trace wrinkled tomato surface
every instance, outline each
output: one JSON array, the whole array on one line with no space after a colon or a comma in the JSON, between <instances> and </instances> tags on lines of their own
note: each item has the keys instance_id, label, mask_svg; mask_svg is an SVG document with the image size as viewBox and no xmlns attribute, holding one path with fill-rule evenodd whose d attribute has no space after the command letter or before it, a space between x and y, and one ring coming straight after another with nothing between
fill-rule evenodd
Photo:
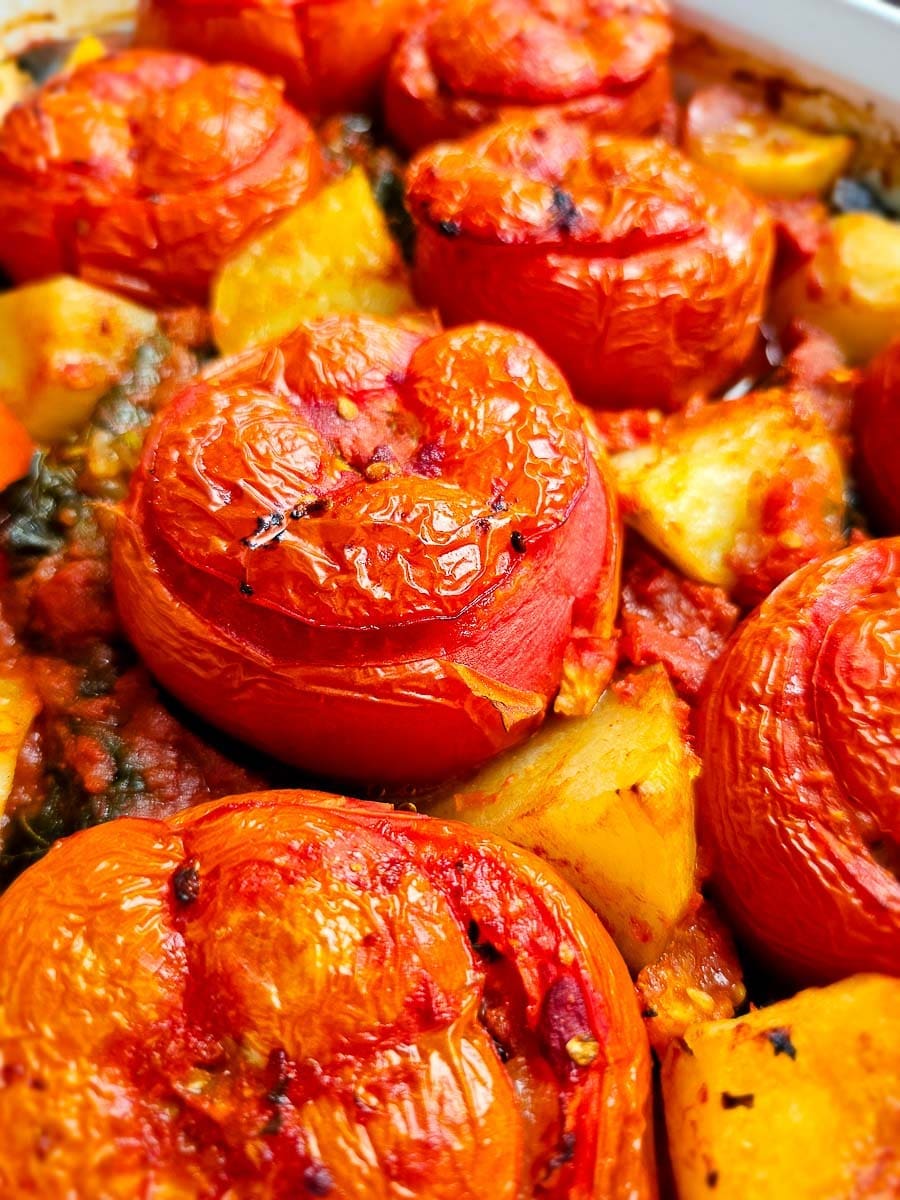
<instances>
[{"instance_id":1,"label":"wrinkled tomato surface","mask_svg":"<svg viewBox=\"0 0 900 1200\"><path fill-rule=\"evenodd\" d=\"M370 1197L388 1190L434 1200L533 1195L580 1200L599 1196L653 1197L649 1115L649 1054L628 972L600 923L572 890L533 857L460 825L313 793L271 792L214 802L167 822L126 819L72 836L14 884L0 902L0 1049L3 1053L0 1119L5 1133L0 1178L4 1194L132 1196L147 1188L185 1195Z\"/></svg>"},{"instance_id":2,"label":"wrinkled tomato surface","mask_svg":"<svg viewBox=\"0 0 900 1200\"><path fill-rule=\"evenodd\" d=\"M655 407L677 409L693 395L716 391L736 373L756 339L773 252L772 224L762 207L737 186L693 163L665 143L593 135L585 126L526 118L498 125L455 143L439 143L414 158L408 180L408 201L418 232L415 272L419 299L438 308L448 324L487 318L528 332L563 369L578 400L600 408Z\"/></svg>"},{"instance_id":3,"label":"wrinkled tomato surface","mask_svg":"<svg viewBox=\"0 0 900 1200\"><path fill-rule=\"evenodd\" d=\"M230 64L211 66L185 55L135 50L92 62L50 80L10 111L0 128L0 263L17 282L64 272L156 305L206 303L210 279L217 265L243 238L304 198L316 186L321 168L320 151L308 121L285 102L278 83L250 69Z\"/></svg>"},{"instance_id":4,"label":"wrinkled tomato surface","mask_svg":"<svg viewBox=\"0 0 900 1200\"><path fill-rule=\"evenodd\" d=\"M439 334L421 321L334 316L315 321L279 343L224 364L175 398L149 438L116 539L114 569L120 613L132 639L153 671L183 701L224 729L282 758L331 777L398 783L427 782L468 768L525 737L540 722L554 696L565 711L589 711L612 672L619 543L617 510L603 459L588 450L580 415L560 374L526 337L483 324Z\"/></svg>"}]
</instances>

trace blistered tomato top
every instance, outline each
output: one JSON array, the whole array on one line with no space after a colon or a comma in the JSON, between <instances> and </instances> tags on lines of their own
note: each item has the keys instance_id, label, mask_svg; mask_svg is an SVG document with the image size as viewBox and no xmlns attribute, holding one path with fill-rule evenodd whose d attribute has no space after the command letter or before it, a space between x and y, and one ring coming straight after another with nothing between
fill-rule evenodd
<instances>
[{"instance_id":1,"label":"blistered tomato top","mask_svg":"<svg viewBox=\"0 0 900 1200\"><path fill-rule=\"evenodd\" d=\"M532 729L558 688L566 710L588 710L611 672L619 537L615 504L604 461L590 453L579 413L560 374L526 337L485 324L437 334L427 321L334 316L311 322L277 344L227 362L186 389L169 407L148 440L117 541L117 582L122 617L150 665L173 690L213 719L305 766L366 777L416 778L420 752L434 774L443 762L470 764ZM303 732L269 719L255 687L273 688L281 679L279 703L309 704L320 687L317 717L305 712ZM211 679L205 663L226 645L242 664L233 703ZM420 719L430 731L419 749L411 749ZM337 749L341 741L358 752L358 761ZM394 739L403 752L386 762ZM329 729L315 738L316 721ZM378 765L368 756L378 743Z\"/></svg>"},{"instance_id":2,"label":"blistered tomato top","mask_svg":"<svg viewBox=\"0 0 900 1200\"><path fill-rule=\"evenodd\" d=\"M10 111L0 129L0 260L17 281L65 271L156 303L205 302L210 275L226 253L246 235L302 199L317 182L321 163L315 138L307 121L284 102L279 84L250 69L232 65L210 66L185 55L133 50L90 63L51 80Z\"/></svg>"},{"instance_id":3,"label":"blistered tomato top","mask_svg":"<svg viewBox=\"0 0 900 1200\"><path fill-rule=\"evenodd\" d=\"M437 139L457 136L520 108L548 110L589 120L597 127L639 133L658 123L670 97L667 57L673 41L668 6L659 0L447 0L409 31L396 50L389 73L386 94L387 115L392 133L412 150Z\"/></svg>"}]
</instances>

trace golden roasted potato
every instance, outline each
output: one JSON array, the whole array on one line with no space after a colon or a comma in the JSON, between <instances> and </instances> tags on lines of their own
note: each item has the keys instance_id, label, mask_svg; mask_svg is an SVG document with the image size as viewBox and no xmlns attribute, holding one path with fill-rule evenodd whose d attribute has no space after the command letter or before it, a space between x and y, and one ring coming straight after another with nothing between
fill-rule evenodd
<instances>
[{"instance_id":1,"label":"golden roasted potato","mask_svg":"<svg viewBox=\"0 0 900 1200\"><path fill-rule=\"evenodd\" d=\"M361 312L389 316L415 307L408 285L405 266L363 169L356 168L251 240L221 267L212 289L212 311L215 339L223 353L233 353L290 332L306 319L332 312Z\"/></svg>"},{"instance_id":2,"label":"golden roasted potato","mask_svg":"<svg viewBox=\"0 0 900 1200\"><path fill-rule=\"evenodd\" d=\"M739 580L738 557L743 546L763 532L764 508L771 489L790 477L816 480L815 510L810 517L812 540L808 554L805 539L789 526L780 532L786 554L782 576L799 566L809 555L840 547L846 474L836 445L814 410L776 390L710 405L689 415L668 418L657 440L612 457L625 519L686 575L701 582L732 589Z\"/></svg>"},{"instance_id":3,"label":"golden roasted potato","mask_svg":"<svg viewBox=\"0 0 900 1200\"><path fill-rule=\"evenodd\" d=\"M2 815L11 790L19 753L32 723L40 708L40 702L34 689L25 675L14 666L0 666L0 817Z\"/></svg>"},{"instance_id":4,"label":"golden roasted potato","mask_svg":"<svg viewBox=\"0 0 900 1200\"><path fill-rule=\"evenodd\" d=\"M866 363L885 347L900 330L900 224L873 213L856 212L834 216L829 223L828 235L811 261L785 279L773 296L773 315L777 323L783 325L798 318L817 326L833 336L851 364Z\"/></svg>"},{"instance_id":5,"label":"golden roasted potato","mask_svg":"<svg viewBox=\"0 0 900 1200\"><path fill-rule=\"evenodd\" d=\"M688 105L685 126L685 147L690 157L739 180L754 192L765 197L790 199L826 192L848 165L855 146L853 139L839 134L818 134L781 119L756 100L726 86L719 85L696 92Z\"/></svg>"},{"instance_id":6,"label":"golden roasted potato","mask_svg":"<svg viewBox=\"0 0 900 1200\"><path fill-rule=\"evenodd\" d=\"M0 296L0 400L19 416L31 435L41 441L56 441L75 431L88 419L98 399L128 368L138 347L157 331L157 318L152 312L97 287L68 276L61 276L17 287Z\"/></svg>"},{"instance_id":7,"label":"golden roasted potato","mask_svg":"<svg viewBox=\"0 0 900 1200\"><path fill-rule=\"evenodd\" d=\"M489 764L473 779L449 792L432 811L485 828L543 856L567 878L600 915L632 970L640 968L657 958L694 895L696 855L693 785L698 765L684 738L677 699L663 667L651 667L608 689L590 717L552 720L528 742Z\"/></svg>"},{"instance_id":8,"label":"golden roasted potato","mask_svg":"<svg viewBox=\"0 0 900 1200\"><path fill-rule=\"evenodd\" d=\"M12 60L0 62L0 120L17 103L21 100L33 85L31 77Z\"/></svg>"},{"instance_id":9,"label":"golden roasted potato","mask_svg":"<svg viewBox=\"0 0 900 1200\"><path fill-rule=\"evenodd\" d=\"M887 1200L900 1192L900 979L872 975L852 977L823 989L813 989L736 1019L695 1024L670 1049L663 1063L662 1080L670 1151L680 1200L851 1200Z\"/></svg>"}]
</instances>

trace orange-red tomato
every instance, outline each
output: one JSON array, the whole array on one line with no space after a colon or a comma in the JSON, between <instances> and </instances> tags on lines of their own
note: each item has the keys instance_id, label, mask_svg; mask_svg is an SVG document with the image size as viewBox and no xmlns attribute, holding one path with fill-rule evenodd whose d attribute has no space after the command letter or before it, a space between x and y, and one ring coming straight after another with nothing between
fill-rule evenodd
<instances>
[{"instance_id":1,"label":"orange-red tomato","mask_svg":"<svg viewBox=\"0 0 900 1200\"><path fill-rule=\"evenodd\" d=\"M188 56L134 50L92 62L50 81L9 112L0 129L0 262L17 282L65 271L155 304L205 304L212 271L241 239L299 201L317 184L321 154L309 123L283 100L279 86L251 69L232 65L208 66Z\"/></svg>"},{"instance_id":2,"label":"orange-red tomato","mask_svg":"<svg viewBox=\"0 0 900 1200\"><path fill-rule=\"evenodd\" d=\"M331 315L302 327L279 344L236 358L184 390L166 410L149 439L114 546L114 576L122 620L151 669L182 700L225 729L287 760L333 777L368 782L420 783L464 770L522 739L538 725L561 682L564 711L589 710L611 673L620 534L612 487L587 446L581 419L561 375L525 336L485 325L438 334L421 322Z\"/></svg>"},{"instance_id":3,"label":"orange-red tomato","mask_svg":"<svg viewBox=\"0 0 900 1200\"><path fill-rule=\"evenodd\" d=\"M0 492L27 473L34 449L34 445L28 432L18 417L4 404L0 401Z\"/></svg>"},{"instance_id":4,"label":"orange-red tomato","mask_svg":"<svg viewBox=\"0 0 900 1200\"><path fill-rule=\"evenodd\" d=\"M715 668L701 718L703 816L715 857L715 883L736 926L765 958L795 980L820 981L864 971L895 973L900 969L900 884L896 874L900 821L900 538L864 542L796 572L746 621Z\"/></svg>"},{"instance_id":5,"label":"orange-red tomato","mask_svg":"<svg viewBox=\"0 0 900 1200\"><path fill-rule=\"evenodd\" d=\"M242 62L284 79L289 97L304 111L321 114L370 108L377 100L390 54L399 35L424 8L428 0L142 0L138 24L137 42L196 53L209 60Z\"/></svg>"},{"instance_id":6,"label":"orange-red tomato","mask_svg":"<svg viewBox=\"0 0 900 1200\"><path fill-rule=\"evenodd\" d=\"M416 284L421 300L437 306L448 323L491 319L529 332L564 370L578 399L598 407L680 407L692 394L715 391L732 377L755 343L773 252L771 223L762 208L737 186L692 163L665 143L596 136L583 126L528 118L497 125L456 143L442 143L418 154L409 170L408 201L417 227Z\"/></svg>"},{"instance_id":7,"label":"orange-red tomato","mask_svg":"<svg viewBox=\"0 0 900 1200\"><path fill-rule=\"evenodd\" d=\"M886 533L900 534L900 408L900 338L897 338L870 366L857 391L854 409L855 467L869 516L876 527Z\"/></svg>"},{"instance_id":8,"label":"orange-red tomato","mask_svg":"<svg viewBox=\"0 0 900 1200\"><path fill-rule=\"evenodd\" d=\"M628 972L603 927L573 891L535 858L467 827L314 793L269 792L217 801L164 822L127 818L71 836L20 878L0 900L0 1124L4 1130L0 1186L3 1196L238 1196L260 1200L331 1196L345 1200L407 1195L426 1200L626 1197L647 1200L653 1195L649 1118L649 1054Z\"/></svg>"},{"instance_id":9,"label":"orange-red tomato","mask_svg":"<svg viewBox=\"0 0 900 1200\"><path fill-rule=\"evenodd\" d=\"M445 0L402 39L391 61L385 95L386 117L393 136L410 151L437 140L456 137L522 109L589 120L594 128L642 134L658 124L672 97L667 59L673 39L666 0Z\"/></svg>"}]
</instances>

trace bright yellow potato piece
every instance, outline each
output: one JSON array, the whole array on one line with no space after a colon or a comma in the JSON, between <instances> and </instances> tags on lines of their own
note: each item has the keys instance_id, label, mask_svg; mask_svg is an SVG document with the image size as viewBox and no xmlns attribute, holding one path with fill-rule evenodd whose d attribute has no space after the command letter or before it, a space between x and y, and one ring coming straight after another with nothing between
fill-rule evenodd
<instances>
[{"instance_id":1,"label":"bright yellow potato piece","mask_svg":"<svg viewBox=\"0 0 900 1200\"><path fill-rule=\"evenodd\" d=\"M222 352L231 353L285 334L307 319L329 312L361 312L389 316L415 307L402 259L362 168L357 168L250 241L222 267L211 291L214 335Z\"/></svg>"},{"instance_id":2,"label":"bright yellow potato piece","mask_svg":"<svg viewBox=\"0 0 900 1200\"><path fill-rule=\"evenodd\" d=\"M0 667L0 817L2 815L11 790L19 753L32 723L40 708L40 702L34 689L25 676L14 667Z\"/></svg>"},{"instance_id":3,"label":"bright yellow potato piece","mask_svg":"<svg viewBox=\"0 0 900 1200\"><path fill-rule=\"evenodd\" d=\"M695 888L696 855L693 784L698 765L684 739L678 715L678 701L663 667L655 667L629 677L625 685L607 690L590 717L554 719L523 746L505 754L442 799L432 811L485 828L543 856L567 878L600 915L629 965L636 970L656 958L687 908Z\"/></svg>"},{"instance_id":4,"label":"bright yellow potato piece","mask_svg":"<svg viewBox=\"0 0 900 1200\"><path fill-rule=\"evenodd\" d=\"M788 464L800 452L826 481L832 511L825 518L839 531L844 505L845 477L840 455L826 429L817 419L803 417L779 392L762 392L707 407L689 416L668 418L660 440L614 456L612 462L626 520L688 577L730 589L737 580L728 559L740 535L753 533L759 522L758 498L761 486L784 475Z\"/></svg>"},{"instance_id":5,"label":"bright yellow potato piece","mask_svg":"<svg viewBox=\"0 0 900 1200\"><path fill-rule=\"evenodd\" d=\"M662 1079L669 1144L680 1200L851 1200L886 1200L900 1194L900 978L857 976L821 989L814 989L737 1019L696 1024L669 1051L663 1064Z\"/></svg>"},{"instance_id":6,"label":"bright yellow potato piece","mask_svg":"<svg viewBox=\"0 0 900 1200\"><path fill-rule=\"evenodd\" d=\"M773 302L773 316L782 326L794 318L801 318L823 329L835 338L851 364L864 364L882 350L900 331L900 224L872 213L848 213L831 218L829 235L811 262L788 277L778 289Z\"/></svg>"},{"instance_id":7,"label":"bright yellow potato piece","mask_svg":"<svg viewBox=\"0 0 900 1200\"><path fill-rule=\"evenodd\" d=\"M785 121L759 107L748 104L744 108L723 113L723 121L692 122L689 108L685 145L690 156L720 172L734 177L758 194L770 198L794 198L826 192L846 168L855 148L854 140L846 136L817 134Z\"/></svg>"},{"instance_id":8,"label":"bright yellow potato piece","mask_svg":"<svg viewBox=\"0 0 900 1200\"><path fill-rule=\"evenodd\" d=\"M0 296L0 400L19 416L32 436L40 441L56 441L79 429L90 416L99 398L130 366L137 348L157 331L157 320L153 313L115 295L71 277L61 276L16 288Z\"/></svg>"},{"instance_id":9,"label":"bright yellow potato piece","mask_svg":"<svg viewBox=\"0 0 900 1200\"><path fill-rule=\"evenodd\" d=\"M70 70L85 64L105 57L109 52L107 47L101 39L93 35L87 35L82 37L77 41L68 54L63 67L64 70Z\"/></svg>"},{"instance_id":10,"label":"bright yellow potato piece","mask_svg":"<svg viewBox=\"0 0 900 1200\"><path fill-rule=\"evenodd\" d=\"M18 67L14 61L0 62L0 119L2 119L11 108L23 98L33 85L30 76Z\"/></svg>"}]
</instances>

